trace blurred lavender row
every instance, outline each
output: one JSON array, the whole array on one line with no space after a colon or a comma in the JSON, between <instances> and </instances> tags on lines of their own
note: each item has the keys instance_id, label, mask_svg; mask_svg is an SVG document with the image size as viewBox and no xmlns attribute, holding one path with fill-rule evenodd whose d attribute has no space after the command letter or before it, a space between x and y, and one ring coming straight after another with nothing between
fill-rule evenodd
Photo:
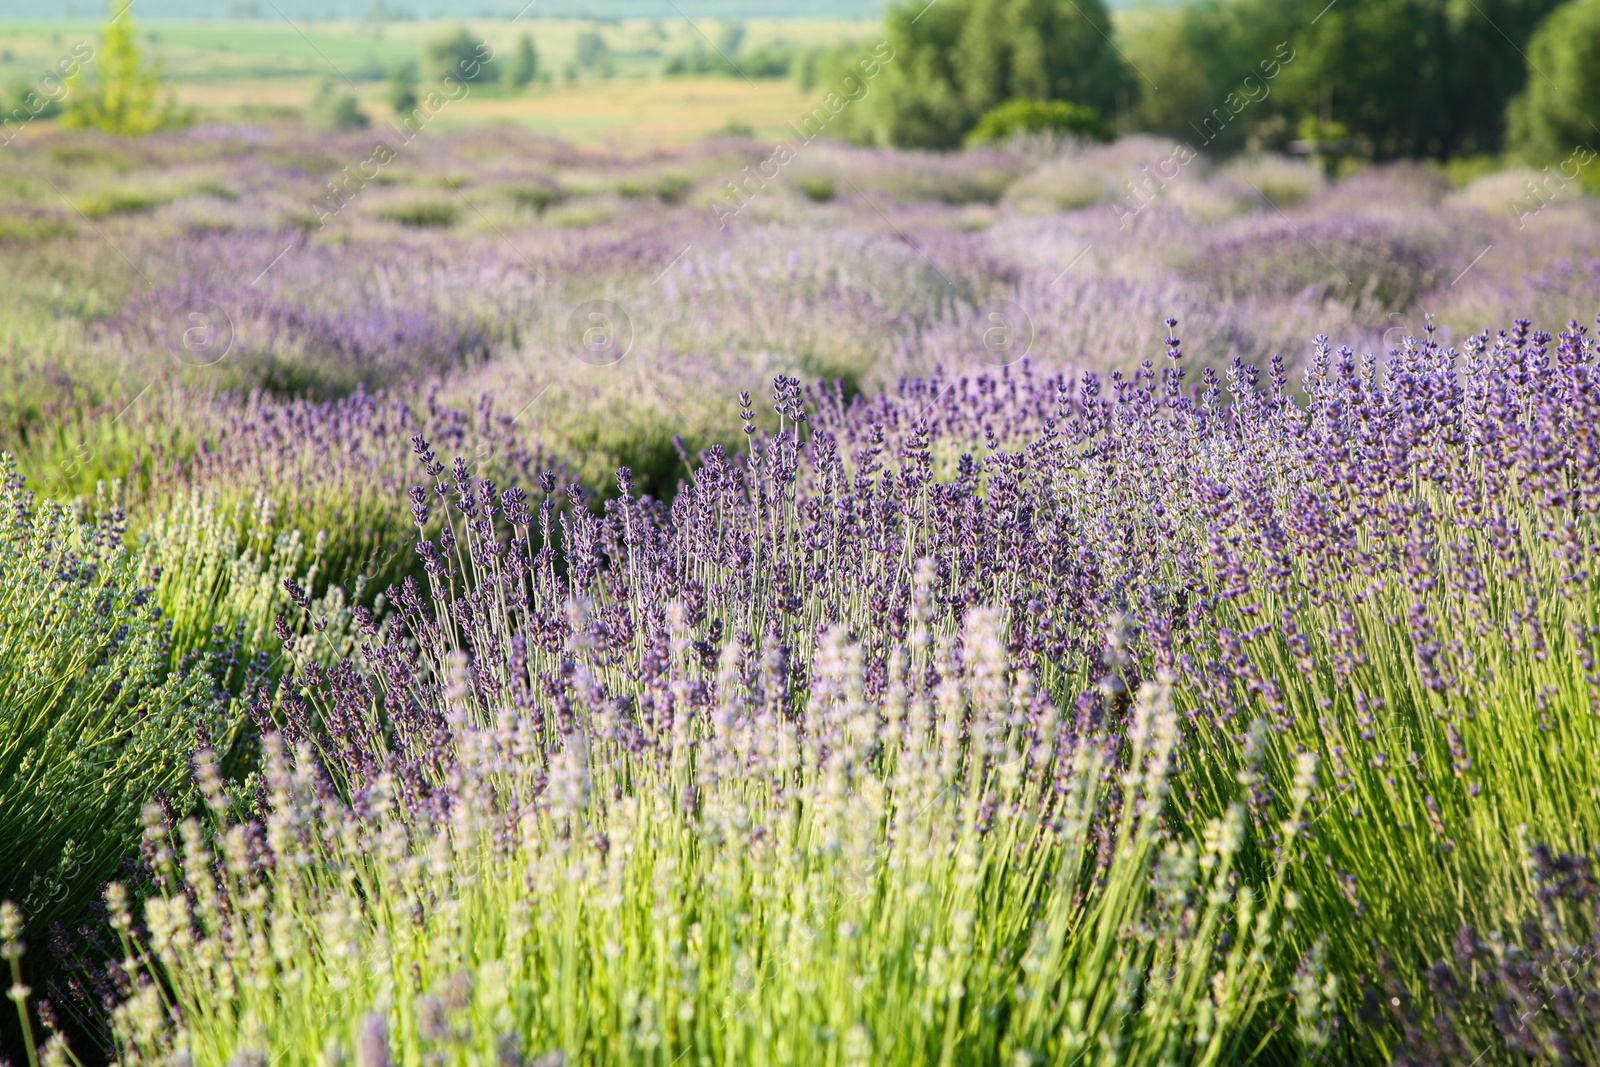
<instances>
[{"instance_id":1,"label":"blurred lavender row","mask_svg":"<svg viewBox=\"0 0 1600 1067\"><path fill-rule=\"evenodd\" d=\"M902 374L973 369L1029 355L1043 367L1130 368L1159 349L1165 316L1181 317L1194 353L1213 366L1280 355L1298 367L1315 333L1362 351L1383 352L1430 314L1456 339L1522 314L1548 327L1593 314L1598 219L1586 201L1533 199L1514 169L1455 188L1438 172L1412 164L1369 169L1332 184L1312 165L1269 157L1217 165L1158 139L1135 136L1109 146L1030 146L946 156L811 144L773 179L753 178L766 146L733 137L631 159L557 144L504 128L455 133L415 141L384 168L370 164L375 136L230 129L153 137L135 146L53 134L18 154L18 183L0 199L0 213L54 220L8 258L8 363L37 387L53 372L129 400L154 380L319 398L443 379L445 400L468 405L487 390L516 410L531 403L529 431L598 480L625 457L657 489L671 486L673 432L697 446L731 439L735 414L722 398L783 372L876 392ZM582 352L582 308L603 300L617 311L603 359ZM14 398L9 422L24 436L38 421ZM996 344L994 316L1003 312L1013 336Z\"/></svg>"}]
</instances>

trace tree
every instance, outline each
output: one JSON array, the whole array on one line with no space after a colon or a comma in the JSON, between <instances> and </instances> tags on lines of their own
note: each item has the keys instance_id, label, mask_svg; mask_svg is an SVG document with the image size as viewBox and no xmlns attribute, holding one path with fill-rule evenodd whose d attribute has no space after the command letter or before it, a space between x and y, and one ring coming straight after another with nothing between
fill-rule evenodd
<instances>
[{"instance_id":1,"label":"tree","mask_svg":"<svg viewBox=\"0 0 1600 1067\"><path fill-rule=\"evenodd\" d=\"M131 0L110 0L110 19L103 31L102 44L94 63L85 65L68 82L67 102L61 125L71 128L96 129L122 136L137 136L183 124L189 119L170 93L161 101L161 68L143 61L136 40ZM93 83L88 80L87 72L92 65L96 73Z\"/></svg>"},{"instance_id":2,"label":"tree","mask_svg":"<svg viewBox=\"0 0 1600 1067\"><path fill-rule=\"evenodd\" d=\"M311 120L322 128L330 130L346 130L363 128L369 125L369 118L361 111L356 97L352 94L340 92L331 80L324 80L320 84L309 108Z\"/></svg>"},{"instance_id":3,"label":"tree","mask_svg":"<svg viewBox=\"0 0 1600 1067\"><path fill-rule=\"evenodd\" d=\"M724 20L719 29L717 49L731 60L742 50L746 35L746 27L743 22L735 20Z\"/></svg>"},{"instance_id":4,"label":"tree","mask_svg":"<svg viewBox=\"0 0 1600 1067\"><path fill-rule=\"evenodd\" d=\"M591 71L602 77L610 77L614 70L614 61L612 52L604 36L597 30L586 30L578 34L575 43L575 63L578 68L587 71Z\"/></svg>"},{"instance_id":5,"label":"tree","mask_svg":"<svg viewBox=\"0 0 1600 1067\"><path fill-rule=\"evenodd\" d=\"M538 57L530 35L524 34L519 37L515 51L504 66L504 83L511 88L522 88L532 82L538 73Z\"/></svg>"},{"instance_id":6,"label":"tree","mask_svg":"<svg viewBox=\"0 0 1600 1067\"><path fill-rule=\"evenodd\" d=\"M396 113L403 115L415 110L418 103L419 74L417 64L413 59L396 64L390 71L388 89L388 101Z\"/></svg>"},{"instance_id":7,"label":"tree","mask_svg":"<svg viewBox=\"0 0 1600 1067\"><path fill-rule=\"evenodd\" d=\"M476 83L494 80L493 62L494 52L484 41L472 35L464 25L458 25L429 42L425 50L430 77L441 81L448 78L461 82Z\"/></svg>"},{"instance_id":8,"label":"tree","mask_svg":"<svg viewBox=\"0 0 1600 1067\"><path fill-rule=\"evenodd\" d=\"M1526 91L1513 102L1509 117L1513 145L1533 163L1548 163L1576 155L1591 162L1600 146L1600 35L1600 0L1576 0L1545 18L1529 43Z\"/></svg>"},{"instance_id":9,"label":"tree","mask_svg":"<svg viewBox=\"0 0 1600 1067\"><path fill-rule=\"evenodd\" d=\"M1103 116L1115 114L1120 96L1134 89L1132 72L1111 44L1112 23L1101 1L1073 0L973 0L956 53L956 67L965 103L976 116L1008 100L1067 101L1093 109Z\"/></svg>"},{"instance_id":10,"label":"tree","mask_svg":"<svg viewBox=\"0 0 1600 1067\"><path fill-rule=\"evenodd\" d=\"M1212 107L1211 90L1205 70L1185 39L1185 20L1183 10L1140 11L1132 16L1133 25L1124 24L1124 50L1129 61L1141 73L1139 94L1131 117L1135 127L1181 137L1192 136L1187 125L1198 114L1204 114Z\"/></svg>"},{"instance_id":11,"label":"tree","mask_svg":"<svg viewBox=\"0 0 1600 1067\"><path fill-rule=\"evenodd\" d=\"M1133 90L1133 75L1112 44L1112 26L1102 0L946 0L936 5L895 5L886 13L887 37L894 58L884 63L882 80L847 124L856 137L885 145L955 148L986 112L1010 100L1067 101L1093 110L1097 116L1110 115Z\"/></svg>"},{"instance_id":12,"label":"tree","mask_svg":"<svg viewBox=\"0 0 1600 1067\"><path fill-rule=\"evenodd\" d=\"M1368 157L1428 156L1437 158L1497 150L1504 141L1506 106L1527 79L1522 64L1505 60L1525 47L1538 20L1562 0L1344 0L1330 7L1325 0L1200 0L1180 13L1174 41L1147 71L1159 89L1146 88L1139 114L1157 119L1162 132L1198 138L1213 150L1234 150L1273 131L1284 142L1308 118L1323 127L1335 123L1347 128L1359 151ZM1252 73L1263 84L1259 71L1264 60L1282 67L1266 91L1233 116L1218 111ZM1204 118L1215 113L1231 120L1207 125Z\"/></svg>"}]
</instances>

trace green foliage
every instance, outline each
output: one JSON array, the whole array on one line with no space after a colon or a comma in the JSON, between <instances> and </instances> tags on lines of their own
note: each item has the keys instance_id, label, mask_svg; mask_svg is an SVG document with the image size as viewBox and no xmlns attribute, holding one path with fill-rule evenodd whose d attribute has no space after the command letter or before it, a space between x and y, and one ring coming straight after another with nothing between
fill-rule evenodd
<instances>
[{"instance_id":1,"label":"green foliage","mask_svg":"<svg viewBox=\"0 0 1600 1067\"><path fill-rule=\"evenodd\" d=\"M1304 1046L1318 1045L1317 1019L1333 989L1314 957L1296 973L1289 874L1302 863L1297 830L1311 789L1311 756L1283 786L1289 808L1274 860L1259 860L1242 799L1189 834L1165 832L1189 776L1178 769L1180 726L1163 686L1143 689L1115 790L1130 798L1107 817L1106 737L1067 742L1050 707L1041 742L1029 731L1025 690L1008 691L998 612L978 610L967 619L965 670L942 651L939 702L862 699L862 652L834 630L802 731L784 723L774 755L754 745L731 692L712 716L683 716L654 759L587 725L608 713L603 700L572 709L582 735L550 725L498 735L469 696L440 744L441 777L460 784L448 814L406 816L389 775L371 784L359 809L326 795L310 745L292 755L277 736L265 741L266 833L280 859L271 866L250 863L248 831L225 818L232 801L219 783L206 794L212 825L149 826L163 887L135 931L114 888L107 897L128 958L149 976L113 1017L123 1062L166 1062L180 1047L197 1067L220 1067L246 1055L284 1064L528 1062L931 1065L1105 1062L1085 1054L1114 1047L1123 1064L1246 1064L1256 1059L1282 989L1294 977ZM926 647L896 651L896 662L926 668L935 660Z\"/></svg>"},{"instance_id":2,"label":"green foliage","mask_svg":"<svg viewBox=\"0 0 1600 1067\"><path fill-rule=\"evenodd\" d=\"M1213 106L1207 71L1185 37L1190 23L1185 10L1144 12L1137 24L1122 36L1123 48L1128 60L1140 74L1137 97L1130 114L1131 123L1135 128L1193 140L1197 134L1190 124L1199 121Z\"/></svg>"},{"instance_id":3,"label":"green foliage","mask_svg":"<svg viewBox=\"0 0 1600 1067\"><path fill-rule=\"evenodd\" d=\"M790 47L780 42L774 42L745 52L715 51L707 48L703 42L697 40L689 50L672 55L663 66L663 73L668 76L693 76L718 75L768 79L787 77L796 65L795 54Z\"/></svg>"},{"instance_id":4,"label":"green foliage","mask_svg":"<svg viewBox=\"0 0 1600 1067\"><path fill-rule=\"evenodd\" d=\"M45 119L58 117L65 110L61 101L65 94L52 95L25 78L18 78L12 84L9 95L0 97L0 121L10 118L14 121L27 117Z\"/></svg>"},{"instance_id":5,"label":"green foliage","mask_svg":"<svg viewBox=\"0 0 1600 1067\"><path fill-rule=\"evenodd\" d=\"M1506 105L1525 83L1523 64L1505 61L1509 51L1523 48L1540 18L1561 0L1345 0L1329 8L1325 0L1201 0L1152 28L1149 42L1133 42L1135 60L1160 90L1146 83L1137 114L1154 130L1192 139L1193 147L1226 152L1254 146L1283 147L1306 116L1347 127L1357 152L1368 157L1426 156L1436 158L1496 150L1504 140Z\"/></svg>"},{"instance_id":6,"label":"green foliage","mask_svg":"<svg viewBox=\"0 0 1600 1067\"><path fill-rule=\"evenodd\" d=\"M308 108L308 115L315 124L325 130L347 130L364 128L370 124L370 119L360 108L358 100L353 94L340 91L331 79L325 79L319 86Z\"/></svg>"},{"instance_id":7,"label":"green foliage","mask_svg":"<svg viewBox=\"0 0 1600 1067\"><path fill-rule=\"evenodd\" d=\"M795 61L794 48L783 42L773 42L743 52L738 59L739 67L743 74L751 78L783 78L788 76Z\"/></svg>"},{"instance_id":8,"label":"green foliage","mask_svg":"<svg viewBox=\"0 0 1600 1067\"><path fill-rule=\"evenodd\" d=\"M387 101L397 114L406 114L415 110L418 103L419 70L415 60L408 60L394 66L389 73Z\"/></svg>"},{"instance_id":9,"label":"green foliage","mask_svg":"<svg viewBox=\"0 0 1600 1067\"><path fill-rule=\"evenodd\" d=\"M1104 142L1112 139L1112 135L1092 109L1065 101L1013 100L985 112L968 136L967 143L973 145L995 142L1020 134L1053 134L1074 136Z\"/></svg>"},{"instance_id":10,"label":"green foliage","mask_svg":"<svg viewBox=\"0 0 1600 1067\"><path fill-rule=\"evenodd\" d=\"M92 63L84 66L67 82L68 94L62 125L71 128L95 129L121 136L138 136L188 123L190 116L178 106L170 93L161 101L161 78L160 66L145 63L137 46L131 0L111 0L109 21L104 29L102 44ZM96 76L91 84L85 72L92 66Z\"/></svg>"},{"instance_id":11,"label":"green foliage","mask_svg":"<svg viewBox=\"0 0 1600 1067\"><path fill-rule=\"evenodd\" d=\"M258 495L250 510L239 500L231 508L219 506L215 489L206 494L196 488L161 515L141 537L141 556L146 572L155 576L155 595L170 626L170 654L173 667L193 652L208 647L216 633L235 639L243 658L264 657L263 674L272 677L314 661L330 666L355 653L345 593L340 586L330 585L306 613L294 604L285 587L289 581L310 592L325 584L324 534L309 549L298 529L277 527L275 506L267 495ZM273 629L281 616L295 639L289 652ZM224 681L237 692L245 681L242 663ZM320 620L320 628L308 633L311 619Z\"/></svg>"},{"instance_id":12,"label":"green foliage","mask_svg":"<svg viewBox=\"0 0 1600 1067\"><path fill-rule=\"evenodd\" d=\"M41 933L52 922L71 918L137 840L139 809L160 791L181 805L186 797L189 754L208 737L220 745L227 741L226 722L206 671L173 672L162 614L146 585L148 574L137 554L124 547L121 513L102 498L100 516L91 522L54 503L36 503L8 453L0 456L0 897L16 900Z\"/></svg>"},{"instance_id":13,"label":"green foliage","mask_svg":"<svg viewBox=\"0 0 1600 1067\"><path fill-rule=\"evenodd\" d=\"M886 18L889 49L884 56L882 84L874 86L845 125L857 138L884 145L957 148L985 113L1009 100L1069 100L1102 114L1112 113L1134 90L1133 75L1111 41L1112 26L1102 0L951 0L929 7L919 4L891 7Z\"/></svg>"},{"instance_id":14,"label":"green foliage","mask_svg":"<svg viewBox=\"0 0 1600 1067\"><path fill-rule=\"evenodd\" d=\"M815 203L825 203L833 201L837 195L837 183L831 175L818 175L802 174L795 179L795 185L805 197Z\"/></svg>"},{"instance_id":15,"label":"green foliage","mask_svg":"<svg viewBox=\"0 0 1600 1067\"><path fill-rule=\"evenodd\" d=\"M549 208L565 201L568 195L567 191L554 181L517 185L506 190L507 194L518 207L531 209L538 215L543 215Z\"/></svg>"},{"instance_id":16,"label":"green foliage","mask_svg":"<svg viewBox=\"0 0 1600 1067\"><path fill-rule=\"evenodd\" d=\"M124 188L105 191L81 198L73 202L74 208L88 218L94 219L117 215L142 213L168 202L168 197L154 191Z\"/></svg>"},{"instance_id":17,"label":"green foliage","mask_svg":"<svg viewBox=\"0 0 1600 1067\"><path fill-rule=\"evenodd\" d=\"M475 83L494 81L494 52L485 42L471 34L465 26L458 25L429 41L425 49L428 74L431 78L442 81L448 78L458 82Z\"/></svg>"},{"instance_id":18,"label":"green foliage","mask_svg":"<svg viewBox=\"0 0 1600 1067\"><path fill-rule=\"evenodd\" d=\"M860 48L854 45L846 44L808 49L795 55L791 61L790 72L795 78L801 90L809 92L823 85L837 85L845 75L855 75L854 67L860 57Z\"/></svg>"},{"instance_id":19,"label":"green foliage","mask_svg":"<svg viewBox=\"0 0 1600 1067\"><path fill-rule=\"evenodd\" d=\"M51 215L0 215L0 244L11 242L29 244L46 241L71 234L72 229L65 219Z\"/></svg>"},{"instance_id":20,"label":"green foliage","mask_svg":"<svg viewBox=\"0 0 1600 1067\"><path fill-rule=\"evenodd\" d=\"M586 30L578 33L575 44L575 65L578 70L587 71L602 77L609 77L614 73L615 65L614 56L603 34L596 30Z\"/></svg>"},{"instance_id":21,"label":"green foliage","mask_svg":"<svg viewBox=\"0 0 1600 1067\"><path fill-rule=\"evenodd\" d=\"M1552 13L1541 24L1527 47L1527 89L1513 104L1509 116L1514 147L1536 164L1566 159L1587 149L1587 161L1592 162L1600 140L1595 124L1600 121L1600 0L1576 0Z\"/></svg>"},{"instance_id":22,"label":"green foliage","mask_svg":"<svg viewBox=\"0 0 1600 1067\"><path fill-rule=\"evenodd\" d=\"M539 69L537 53L530 34L522 34L518 39L515 51L503 67L503 81L507 87L518 89L525 87L535 79Z\"/></svg>"},{"instance_id":23,"label":"green foliage","mask_svg":"<svg viewBox=\"0 0 1600 1067\"><path fill-rule=\"evenodd\" d=\"M742 49L747 31L745 24L741 21L733 20L724 20L719 29L717 45L718 50L729 56L736 56Z\"/></svg>"},{"instance_id":24,"label":"green foliage","mask_svg":"<svg viewBox=\"0 0 1600 1067\"><path fill-rule=\"evenodd\" d=\"M449 227L457 221L458 209L451 203L439 201L417 201L381 209L376 212L378 217L407 226L420 228L435 227Z\"/></svg>"},{"instance_id":25,"label":"green foliage","mask_svg":"<svg viewBox=\"0 0 1600 1067\"><path fill-rule=\"evenodd\" d=\"M618 195L626 199L638 199L655 195L663 204L680 204L693 186L692 180L682 173L674 172L659 173L621 182L617 188Z\"/></svg>"}]
</instances>

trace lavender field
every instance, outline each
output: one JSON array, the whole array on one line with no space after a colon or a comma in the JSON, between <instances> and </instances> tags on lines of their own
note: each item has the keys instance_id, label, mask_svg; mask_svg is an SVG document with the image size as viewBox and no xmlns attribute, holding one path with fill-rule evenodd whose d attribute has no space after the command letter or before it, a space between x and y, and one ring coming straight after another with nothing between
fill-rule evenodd
<instances>
[{"instance_id":1,"label":"lavender field","mask_svg":"<svg viewBox=\"0 0 1600 1067\"><path fill-rule=\"evenodd\" d=\"M1212 160L1148 134L1099 145L1043 139L943 154L809 141L779 165L769 144L735 134L642 153L576 147L503 126L450 130L375 156L372 137L267 121L120 139L48 129L15 144L0 182L0 939L14 979L6 1046L48 1065L551 1067L569 1064L1579 1064L1600 1062L1600 350L1600 205L1514 167L1477 174L1410 162L1325 171L1272 153Z\"/></svg>"}]
</instances>

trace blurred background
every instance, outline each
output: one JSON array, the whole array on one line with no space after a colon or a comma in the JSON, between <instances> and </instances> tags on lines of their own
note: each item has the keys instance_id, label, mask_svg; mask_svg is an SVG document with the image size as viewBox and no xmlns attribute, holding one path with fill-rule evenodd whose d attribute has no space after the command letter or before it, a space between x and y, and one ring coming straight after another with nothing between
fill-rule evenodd
<instances>
[{"instance_id":1,"label":"blurred background","mask_svg":"<svg viewBox=\"0 0 1600 1067\"><path fill-rule=\"evenodd\" d=\"M1600 278L1593 190L1600 190L1600 0L920 0L907 4L630 0L482 3L475 9L397 0L115 0L109 5L0 1L0 442L65 495L89 493L102 477L154 494L246 403L331 402L363 392L466 408L489 396L505 405L527 447L547 449L596 485L627 463L647 490L669 494L682 472L680 450L739 441L736 396L784 373L872 393L909 374L1018 363L1116 370L1159 356L1172 316L1196 361L1300 364L1316 335L1375 354L1434 323L1453 341L1525 315L1546 329L1593 318Z\"/></svg>"}]
</instances>

